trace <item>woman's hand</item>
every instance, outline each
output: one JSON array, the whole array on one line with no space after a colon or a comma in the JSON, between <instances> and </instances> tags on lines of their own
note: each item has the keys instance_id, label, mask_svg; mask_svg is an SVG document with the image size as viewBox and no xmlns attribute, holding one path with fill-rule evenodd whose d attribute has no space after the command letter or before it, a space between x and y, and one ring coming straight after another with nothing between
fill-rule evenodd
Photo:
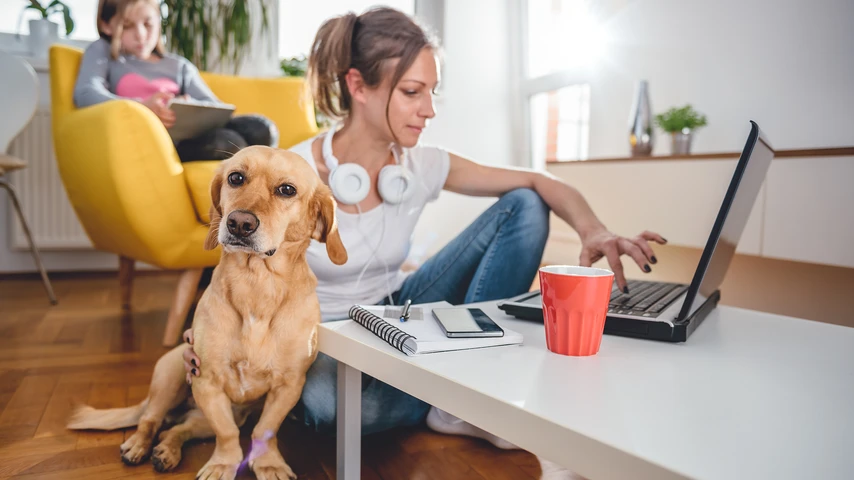
<instances>
[{"instance_id":1,"label":"woman's hand","mask_svg":"<svg viewBox=\"0 0 854 480\"><path fill-rule=\"evenodd\" d=\"M582 251L580 257L580 265L588 267L603 257L607 257L609 265L614 273L618 288L625 293L629 293L620 257L624 254L630 255L643 271L648 273L652 270L648 263L656 264L657 260L648 242L653 241L662 245L666 243L665 239L656 233L645 231L639 235L630 239L618 236L604 229L600 229L582 238Z\"/></svg>"},{"instance_id":2,"label":"woman's hand","mask_svg":"<svg viewBox=\"0 0 854 480\"><path fill-rule=\"evenodd\" d=\"M200 376L200 361L194 352L192 345L194 341L193 332L192 328L185 330L183 335L184 341L190 344L192 346L186 349L183 354L184 363L184 367L186 371L186 380L188 385L191 385L193 376Z\"/></svg>"},{"instance_id":3,"label":"woman's hand","mask_svg":"<svg viewBox=\"0 0 854 480\"><path fill-rule=\"evenodd\" d=\"M173 94L166 92L158 92L153 94L141 103L154 112L166 128L171 128L175 123L176 117L174 112L168 106L168 101L175 97Z\"/></svg>"}]
</instances>

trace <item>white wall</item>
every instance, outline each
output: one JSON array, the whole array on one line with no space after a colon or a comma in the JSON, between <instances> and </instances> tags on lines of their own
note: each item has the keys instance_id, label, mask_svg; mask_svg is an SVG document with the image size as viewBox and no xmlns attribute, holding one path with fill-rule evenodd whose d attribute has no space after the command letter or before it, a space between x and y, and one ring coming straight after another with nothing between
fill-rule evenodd
<instances>
[{"instance_id":1,"label":"white wall","mask_svg":"<svg viewBox=\"0 0 854 480\"><path fill-rule=\"evenodd\" d=\"M694 144L694 152L738 151L748 132L748 120L753 119L764 129L775 148L786 149L851 145L854 137L854 3L850 0L719 0L712 2L669 0L633 0L605 22L605 29L611 39L605 50L605 58L589 73L592 91L590 157L624 155L628 153L627 126L635 80L649 79L652 106L656 114L674 105L690 103L708 116L709 126L699 131ZM660 134L653 153L667 155L670 151L669 139Z\"/></svg>"},{"instance_id":2,"label":"white wall","mask_svg":"<svg viewBox=\"0 0 854 480\"><path fill-rule=\"evenodd\" d=\"M507 57L510 49L510 39L507 33L510 22L508 14L510 0L445 1L444 48L441 95L436 102L437 115L423 135L423 143L441 146L453 152L480 162L495 165L512 165L514 161L512 153L510 71ZM482 211L493 203L496 199L469 197L443 192L436 202L427 206L415 232L415 245L419 246L433 240L427 247L429 253L434 252L457 235Z\"/></svg>"},{"instance_id":3,"label":"white wall","mask_svg":"<svg viewBox=\"0 0 854 480\"><path fill-rule=\"evenodd\" d=\"M320 2L307 2L303 0L278 0L280 32L279 37L279 54L281 58L288 58L301 55L307 56L319 27L329 18L345 14L350 11L359 14L370 8L378 6L388 6L410 14L414 11L416 0L324 0ZM436 0L426 0L431 3Z\"/></svg>"}]
</instances>

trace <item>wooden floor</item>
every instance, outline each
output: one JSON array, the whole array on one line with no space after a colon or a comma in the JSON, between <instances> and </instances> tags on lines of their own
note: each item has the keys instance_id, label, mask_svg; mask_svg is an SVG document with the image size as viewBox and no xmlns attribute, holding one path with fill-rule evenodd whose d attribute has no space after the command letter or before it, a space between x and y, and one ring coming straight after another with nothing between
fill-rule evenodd
<instances>
[{"instance_id":1,"label":"wooden floor","mask_svg":"<svg viewBox=\"0 0 854 480\"><path fill-rule=\"evenodd\" d=\"M148 462L133 468L120 463L119 446L133 430L110 432L71 432L63 427L72 402L85 402L97 407L119 407L136 403L145 396L154 362L164 351L160 344L169 302L178 277L170 274L144 275L135 279L132 314L121 314L118 283L114 276L92 275L83 276L53 276L59 305L50 307L40 282L34 278L0 279L0 478L41 479L192 478L213 452L213 440L185 445L183 459L175 473L157 474ZM502 451L481 440L441 435L422 427L375 434L364 438L362 479L537 479L541 470L535 456L523 451ZM335 439L313 434L295 422L286 421L282 428L279 443L284 456L301 479L335 479ZM254 419L243 430L244 452ZM253 478L252 472L244 472L237 478Z\"/></svg>"}]
</instances>

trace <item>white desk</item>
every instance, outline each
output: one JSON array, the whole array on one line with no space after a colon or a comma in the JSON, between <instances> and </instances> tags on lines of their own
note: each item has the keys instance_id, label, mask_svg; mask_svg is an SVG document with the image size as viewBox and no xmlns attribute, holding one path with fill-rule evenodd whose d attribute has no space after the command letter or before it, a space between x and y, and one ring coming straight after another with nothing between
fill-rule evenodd
<instances>
[{"instance_id":1,"label":"white desk","mask_svg":"<svg viewBox=\"0 0 854 480\"><path fill-rule=\"evenodd\" d=\"M525 345L406 357L351 320L323 324L319 336L319 350L339 360L338 478L358 479L360 468L360 372L366 373L524 448L592 479L665 479L686 477L716 479L854 479L854 329L733 308L718 307L683 345L605 336L598 356L579 358L559 356L546 350L542 325L512 319L490 304L482 307L499 323L524 334Z\"/></svg>"}]
</instances>

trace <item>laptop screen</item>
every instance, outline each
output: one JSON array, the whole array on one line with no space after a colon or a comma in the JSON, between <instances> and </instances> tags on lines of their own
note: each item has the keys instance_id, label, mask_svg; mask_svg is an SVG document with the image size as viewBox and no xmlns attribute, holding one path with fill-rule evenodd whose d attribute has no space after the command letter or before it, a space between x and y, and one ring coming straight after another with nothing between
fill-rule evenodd
<instances>
[{"instance_id":1,"label":"laptop screen","mask_svg":"<svg viewBox=\"0 0 854 480\"><path fill-rule=\"evenodd\" d=\"M751 131L726 194L696 271L677 319L682 320L688 317L706 301L720 286L732 259L774 155L773 150L764 138L756 124L751 121Z\"/></svg>"}]
</instances>

